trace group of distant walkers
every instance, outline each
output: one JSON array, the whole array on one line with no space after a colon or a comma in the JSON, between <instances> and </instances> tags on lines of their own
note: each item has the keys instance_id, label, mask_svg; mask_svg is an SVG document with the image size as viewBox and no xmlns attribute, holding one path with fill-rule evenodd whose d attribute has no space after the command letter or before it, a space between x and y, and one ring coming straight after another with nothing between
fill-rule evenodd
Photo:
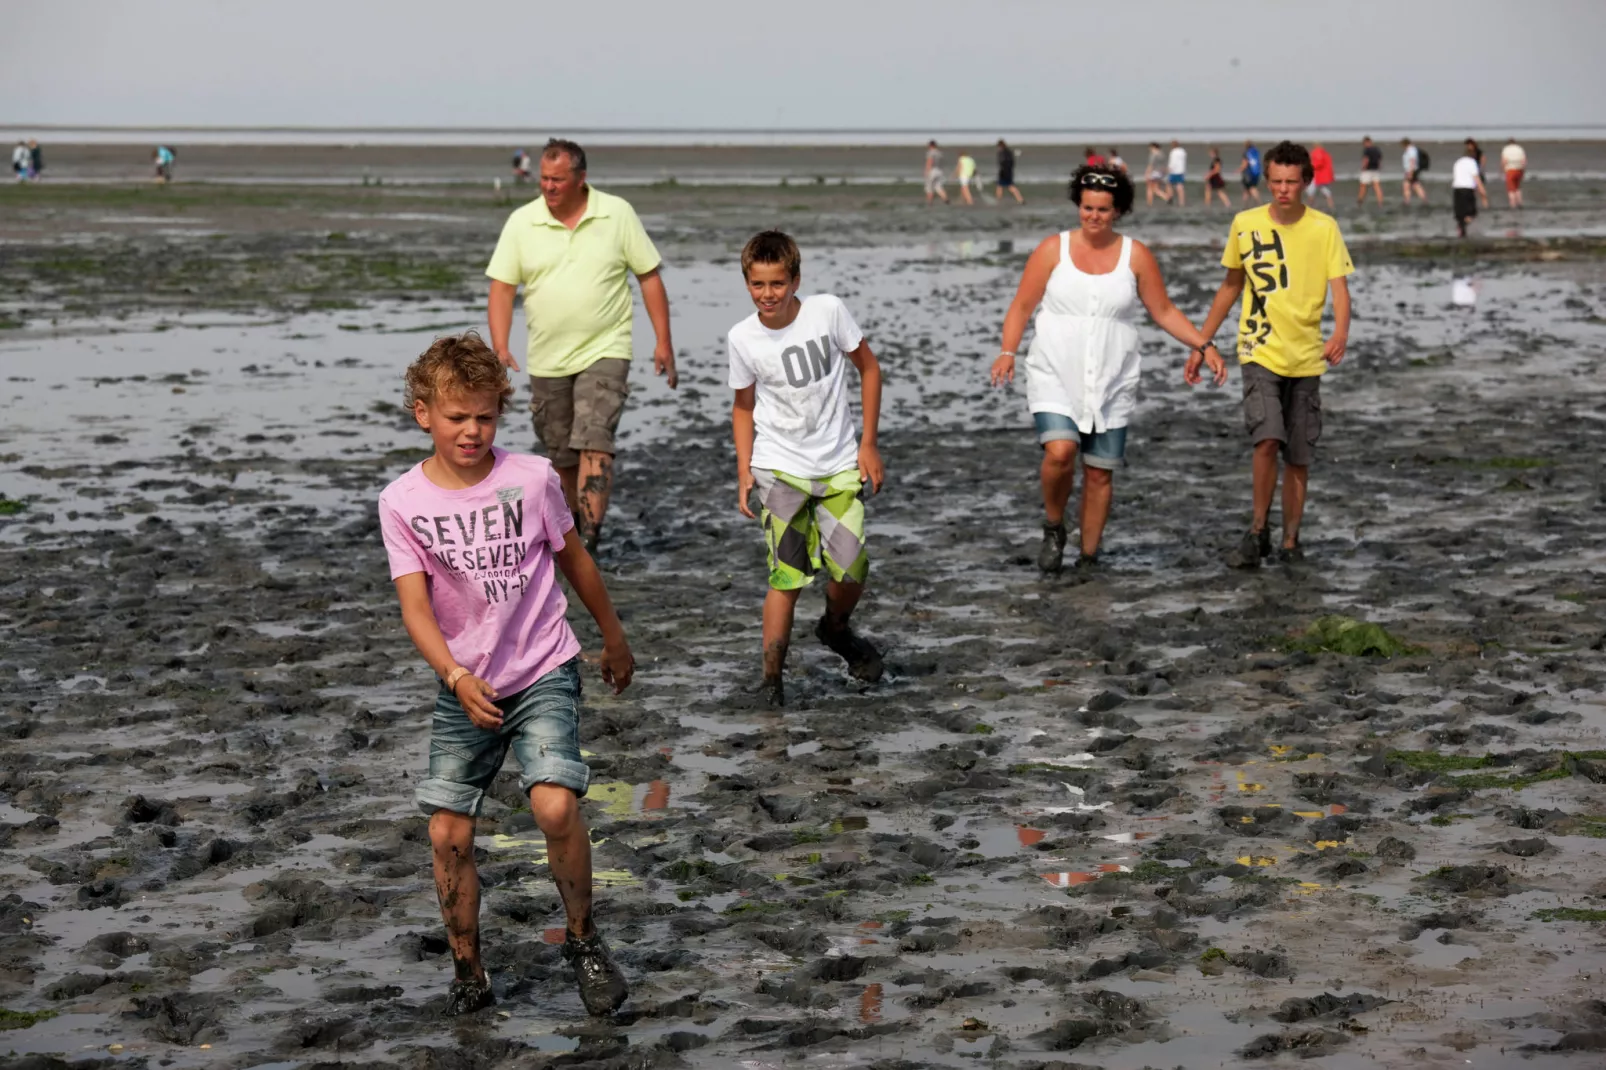
<instances>
[{"instance_id":1,"label":"group of distant walkers","mask_svg":"<svg viewBox=\"0 0 1606 1070\"><path fill-rule=\"evenodd\" d=\"M17 181L22 182L35 181L41 178L44 166L42 150L37 141L33 139L23 140L19 139L13 151L12 160L12 167Z\"/></svg>"}]
</instances>

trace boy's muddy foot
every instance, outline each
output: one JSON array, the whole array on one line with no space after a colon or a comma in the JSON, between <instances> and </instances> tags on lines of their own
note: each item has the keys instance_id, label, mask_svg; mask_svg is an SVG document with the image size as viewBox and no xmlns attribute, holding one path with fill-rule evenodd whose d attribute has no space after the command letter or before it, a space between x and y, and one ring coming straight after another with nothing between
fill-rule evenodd
<instances>
[{"instance_id":1,"label":"boy's muddy foot","mask_svg":"<svg viewBox=\"0 0 1606 1070\"><path fill-rule=\"evenodd\" d=\"M1057 574L1062 568L1064 549L1066 542L1066 530L1063 521L1057 525L1043 524L1043 540L1039 550L1037 562L1040 570L1045 573Z\"/></svg>"},{"instance_id":2,"label":"boy's muddy foot","mask_svg":"<svg viewBox=\"0 0 1606 1070\"><path fill-rule=\"evenodd\" d=\"M822 616L815 630L816 637L835 653L844 658L850 675L865 682L877 682L883 674L883 665L880 652L867 640L859 636L847 624L835 630L829 626L827 617Z\"/></svg>"},{"instance_id":3,"label":"boy's muddy foot","mask_svg":"<svg viewBox=\"0 0 1606 1070\"><path fill-rule=\"evenodd\" d=\"M1235 549L1226 556L1229 567L1241 569L1254 569L1260 566L1261 558L1271 556L1269 527L1258 532L1246 532Z\"/></svg>"},{"instance_id":4,"label":"boy's muddy foot","mask_svg":"<svg viewBox=\"0 0 1606 1070\"><path fill-rule=\"evenodd\" d=\"M571 932L567 937L562 949L564 957L573 967L583 1003L590 1015L599 1017L609 1015L623 1003L628 995L628 986L622 973L611 959L607 948L599 932L586 939L576 939Z\"/></svg>"},{"instance_id":5,"label":"boy's muddy foot","mask_svg":"<svg viewBox=\"0 0 1606 1070\"><path fill-rule=\"evenodd\" d=\"M1280 547L1277 553L1277 561L1282 564L1292 564L1303 563L1305 556L1302 549L1297 543L1292 547Z\"/></svg>"},{"instance_id":6,"label":"boy's muddy foot","mask_svg":"<svg viewBox=\"0 0 1606 1070\"><path fill-rule=\"evenodd\" d=\"M488 977L469 980L454 980L449 989L446 1014L453 1017L469 1014L494 1005L495 999Z\"/></svg>"},{"instance_id":7,"label":"boy's muddy foot","mask_svg":"<svg viewBox=\"0 0 1606 1070\"><path fill-rule=\"evenodd\" d=\"M762 703L766 708L779 709L785 706L784 686L781 677L765 677L760 686L760 695Z\"/></svg>"}]
</instances>

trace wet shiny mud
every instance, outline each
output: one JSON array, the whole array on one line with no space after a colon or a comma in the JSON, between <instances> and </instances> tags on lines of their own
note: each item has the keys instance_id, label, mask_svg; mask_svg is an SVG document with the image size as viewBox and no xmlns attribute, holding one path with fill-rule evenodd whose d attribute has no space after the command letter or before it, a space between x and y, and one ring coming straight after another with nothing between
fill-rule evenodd
<instances>
[{"instance_id":1,"label":"wet shiny mud","mask_svg":"<svg viewBox=\"0 0 1606 1070\"><path fill-rule=\"evenodd\" d=\"M720 336L744 311L731 264L683 251L673 274L683 383L677 396L639 372L600 560L636 650L637 682L617 699L594 682L584 718L600 926L633 983L633 998L612 1021L587 1020L560 952L564 914L513 770L504 771L479 826L484 952L499 1003L465 1020L442 1018L452 968L434 897L425 824L410 798L423 764L432 682L402 633L373 515L374 495L426 445L395 409L402 367L434 333L481 318L466 301L289 315L209 311L17 334L0 345L7 411L2 492L26 506L0 521L0 1004L23 1015L0 1049L128 1066L1053 1067L1597 1065L1606 1042L1601 996L1606 910L1606 634L1602 278L1595 263L1488 263L1475 312L1449 307L1449 271L1401 259L1361 265L1352 356L1324 385L1326 428L1304 528L1305 564L1233 573L1221 561L1247 521L1248 456L1234 394L1183 387L1177 350L1155 336L1100 566L1087 582L1035 573L1037 455L1020 395L986 391L984 366L1025 248L988 241L822 253L805 262L811 284L845 296L887 367L886 489L868 505L872 579L857 625L886 648L887 679L866 687L811 638L819 593L802 598L784 711L762 710L757 691L763 540L735 509ZM1176 297L1196 316L1218 274L1210 252L1179 247L1163 254ZM1334 616L1378 625L1404 648L1390 656L1335 652ZM528 426L513 412L500 443L527 449ZM600 644L584 615L571 615L589 652Z\"/></svg>"}]
</instances>

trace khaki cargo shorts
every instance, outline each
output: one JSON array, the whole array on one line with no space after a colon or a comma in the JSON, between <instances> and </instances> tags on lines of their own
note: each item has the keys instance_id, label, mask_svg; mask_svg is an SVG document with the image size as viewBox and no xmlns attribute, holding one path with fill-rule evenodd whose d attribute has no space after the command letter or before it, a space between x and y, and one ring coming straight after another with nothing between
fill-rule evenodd
<instances>
[{"instance_id":1,"label":"khaki cargo shorts","mask_svg":"<svg viewBox=\"0 0 1606 1070\"><path fill-rule=\"evenodd\" d=\"M614 454L614 438L628 392L629 359L601 358L576 375L555 377L531 376L531 408L534 431L555 468L570 468L578 465L580 450Z\"/></svg>"},{"instance_id":2,"label":"khaki cargo shorts","mask_svg":"<svg viewBox=\"0 0 1606 1070\"><path fill-rule=\"evenodd\" d=\"M1287 463L1303 467L1311 466L1322 429L1322 412L1320 394L1320 376L1298 377L1281 376L1256 363L1248 363L1241 366L1246 427L1254 444L1273 439L1282 444L1281 452Z\"/></svg>"}]
</instances>

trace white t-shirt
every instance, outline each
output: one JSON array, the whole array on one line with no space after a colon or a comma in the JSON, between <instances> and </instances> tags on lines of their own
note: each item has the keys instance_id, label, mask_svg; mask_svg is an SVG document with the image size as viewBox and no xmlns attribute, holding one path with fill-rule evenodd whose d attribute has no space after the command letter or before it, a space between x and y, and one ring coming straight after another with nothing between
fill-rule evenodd
<instances>
[{"instance_id":1,"label":"white t-shirt","mask_svg":"<svg viewBox=\"0 0 1606 1070\"><path fill-rule=\"evenodd\" d=\"M1455 161L1452 167L1452 187L1459 189L1476 189L1478 184L1479 172L1477 160L1470 156L1462 156Z\"/></svg>"},{"instance_id":2,"label":"white t-shirt","mask_svg":"<svg viewBox=\"0 0 1606 1070\"><path fill-rule=\"evenodd\" d=\"M1185 174L1187 155L1186 150L1179 146L1170 150L1168 158L1168 174L1176 175Z\"/></svg>"},{"instance_id":3,"label":"white t-shirt","mask_svg":"<svg viewBox=\"0 0 1606 1070\"><path fill-rule=\"evenodd\" d=\"M804 298L795 320L783 330L770 330L761 324L756 311L729 331L730 388L739 390L756 384L753 467L771 469L802 478L829 477L857 466L858 442L849 407L845 372L846 354L857 349L864 338L841 299L823 293Z\"/></svg>"},{"instance_id":4,"label":"white t-shirt","mask_svg":"<svg viewBox=\"0 0 1606 1070\"><path fill-rule=\"evenodd\" d=\"M1408 174L1419 169L1420 154L1418 149L1414 144L1406 148L1402 154L1402 169Z\"/></svg>"},{"instance_id":5,"label":"white t-shirt","mask_svg":"<svg viewBox=\"0 0 1606 1070\"><path fill-rule=\"evenodd\" d=\"M1502 165L1504 171L1526 170L1526 154L1519 144L1508 144L1502 149L1501 156Z\"/></svg>"}]
</instances>

